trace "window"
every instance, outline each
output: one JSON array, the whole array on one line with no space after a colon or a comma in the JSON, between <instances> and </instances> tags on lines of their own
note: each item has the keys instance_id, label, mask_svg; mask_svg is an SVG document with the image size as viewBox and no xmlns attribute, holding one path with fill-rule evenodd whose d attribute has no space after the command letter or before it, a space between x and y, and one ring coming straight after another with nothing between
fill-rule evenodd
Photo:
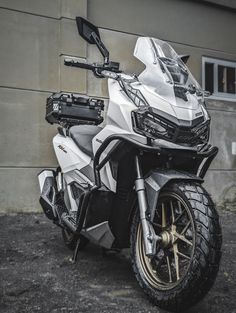
<instances>
[{"instance_id":1,"label":"window","mask_svg":"<svg viewBox=\"0 0 236 313\"><path fill-rule=\"evenodd\" d=\"M210 92L213 97L224 99L232 100L236 100L236 62L204 57L202 59L202 86L205 90Z\"/></svg>"}]
</instances>

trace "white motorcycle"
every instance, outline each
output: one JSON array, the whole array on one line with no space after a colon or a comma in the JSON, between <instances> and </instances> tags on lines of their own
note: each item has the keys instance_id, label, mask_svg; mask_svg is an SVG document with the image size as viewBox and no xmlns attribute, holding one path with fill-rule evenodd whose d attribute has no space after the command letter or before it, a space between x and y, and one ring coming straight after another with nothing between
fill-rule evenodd
<instances>
[{"instance_id":1,"label":"white motorcycle","mask_svg":"<svg viewBox=\"0 0 236 313\"><path fill-rule=\"evenodd\" d=\"M98 28L83 18L77 16L76 20L79 33L88 43L97 45L104 58L104 64L79 63L75 58L65 58L65 65L91 70L98 79L108 78L109 102L105 126L96 126L102 123L103 100L83 97L77 94L59 93L47 98L46 121L60 124L57 135L53 139L53 145L59 165L58 170L45 169L38 175L41 193L40 202L46 216L63 229L62 233L65 244L74 251L73 258L75 262L78 251L91 241L106 249L120 249L130 247L132 266L138 283L151 300L160 307L172 311L182 311L200 300L209 290L213 284L219 268L222 238L218 215L210 196L202 186L204 174L219 150L208 143L210 120L204 101L205 94L186 66L187 56L179 56L167 42L147 37L138 38L133 55L145 64L145 70L139 75L130 75L119 70L119 63L109 61L109 53L100 38Z\"/></svg>"}]
</instances>

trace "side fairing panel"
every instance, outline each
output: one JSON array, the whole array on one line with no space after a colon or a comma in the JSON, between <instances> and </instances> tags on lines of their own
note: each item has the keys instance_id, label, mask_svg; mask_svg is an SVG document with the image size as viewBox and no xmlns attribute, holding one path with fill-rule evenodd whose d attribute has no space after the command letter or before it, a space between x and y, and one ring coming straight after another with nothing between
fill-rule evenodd
<instances>
[{"instance_id":1,"label":"side fairing panel","mask_svg":"<svg viewBox=\"0 0 236 313\"><path fill-rule=\"evenodd\" d=\"M70 137L65 137L58 134L53 138L53 145L56 156L58 160L58 162L64 174L74 170L79 170L88 165L90 164L91 158L81 151Z\"/></svg>"},{"instance_id":2,"label":"side fairing panel","mask_svg":"<svg viewBox=\"0 0 236 313\"><path fill-rule=\"evenodd\" d=\"M121 88L118 82L110 79L108 82L109 97L110 97L109 105L107 113L107 125L111 125L119 128L125 132L128 132L133 133L132 123L131 118L131 111L137 109L137 108L134 104L124 93L121 89Z\"/></svg>"}]
</instances>

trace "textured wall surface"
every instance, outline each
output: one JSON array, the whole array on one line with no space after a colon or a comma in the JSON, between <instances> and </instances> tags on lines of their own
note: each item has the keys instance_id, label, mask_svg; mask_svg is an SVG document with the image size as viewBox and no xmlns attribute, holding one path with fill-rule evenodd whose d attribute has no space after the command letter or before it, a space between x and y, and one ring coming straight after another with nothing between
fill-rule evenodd
<instances>
[{"instance_id":1,"label":"textured wall surface","mask_svg":"<svg viewBox=\"0 0 236 313\"><path fill-rule=\"evenodd\" d=\"M84 70L65 67L63 63L65 56L73 56L82 60L97 61L102 59L95 46L88 46L78 35L74 16L87 17L99 26L103 40L108 49L112 60L120 62L122 70L139 73L143 67L141 63L133 57L133 50L138 36L151 36L167 40L172 44L179 54L192 54L188 65L196 77L201 83L201 59L203 55L232 60L236 60L236 43L233 39L236 26L236 12L191 1L173 0L166 1L156 0L119 0L0 0L0 67L1 71L0 82L0 142L1 146L0 161L0 211L36 211L40 209L38 202L39 191L36 174L44 168L56 167L56 161L51 144L52 138L56 132L56 126L51 126L44 121L46 96L55 91L68 91L108 98L106 80L98 80ZM231 143L236 140L236 103L230 102L208 101L208 108L212 117L212 125L211 142L220 147L220 151L206 178L206 185L219 205L228 207L236 196L236 156L232 155Z\"/></svg>"}]
</instances>

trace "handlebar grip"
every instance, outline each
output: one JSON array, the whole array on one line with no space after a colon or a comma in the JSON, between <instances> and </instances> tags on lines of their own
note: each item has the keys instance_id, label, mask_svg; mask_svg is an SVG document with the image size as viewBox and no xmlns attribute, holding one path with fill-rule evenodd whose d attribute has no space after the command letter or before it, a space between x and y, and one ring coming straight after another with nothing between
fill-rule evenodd
<instances>
[{"instance_id":1,"label":"handlebar grip","mask_svg":"<svg viewBox=\"0 0 236 313\"><path fill-rule=\"evenodd\" d=\"M82 68L90 70L94 70L95 67L91 64L84 63L76 61L72 59L65 59L64 61L64 65L69 66Z\"/></svg>"}]
</instances>

